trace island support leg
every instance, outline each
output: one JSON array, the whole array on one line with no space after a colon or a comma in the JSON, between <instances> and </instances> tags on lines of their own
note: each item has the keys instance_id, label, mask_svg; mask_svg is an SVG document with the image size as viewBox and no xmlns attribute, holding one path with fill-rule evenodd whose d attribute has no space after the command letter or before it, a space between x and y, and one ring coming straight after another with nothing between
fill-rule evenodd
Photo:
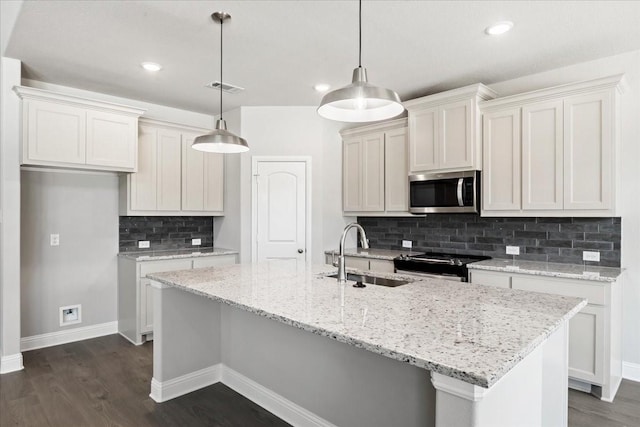
<instances>
[{"instance_id":1,"label":"island support leg","mask_svg":"<svg viewBox=\"0 0 640 427\"><path fill-rule=\"evenodd\" d=\"M221 313L220 304L203 297L152 281L154 296L154 329L153 374L150 397L159 403L207 386L220 381L221 359L220 334Z\"/></svg>"},{"instance_id":2,"label":"island support leg","mask_svg":"<svg viewBox=\"0 0 640 427\"><path fill-rule=\"evenodd\" d=\"M457 379L433 372L431 376L433 385L436 389L436 427L496 427L505 426L566 427L568 411L568 326L567 321L542 344L527 356L493 386L488 389L473 385Z\"/></svg>"}]
</instances>

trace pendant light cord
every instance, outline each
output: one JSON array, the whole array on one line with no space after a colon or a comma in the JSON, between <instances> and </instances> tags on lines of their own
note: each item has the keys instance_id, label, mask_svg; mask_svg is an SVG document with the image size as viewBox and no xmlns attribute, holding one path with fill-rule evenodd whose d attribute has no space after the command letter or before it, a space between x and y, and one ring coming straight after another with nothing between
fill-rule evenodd
<instances>
[{"instance_id":1,"label":"pendant light cord","mask_svg":"<svg viewBox=\"0 0 640 427\"><path fill-rule=\"evenodd\" d=\"M362 0L359 0L359 63L358 67L361 68L362 45Z\"/></svg>"},{"instance_id":2,"label":"pendant light cord","mask_svg":"<svg viewBox=\"0 0 640 427\"><path fill-rule=\"evenodd\" d=\"M220 38L220 86L219 91L220 89L220 120L224 119L223 118L222 106L223 88L223 30L224 16L220 21L220 33L221 31Z\"/></svg>"}]
</instances>

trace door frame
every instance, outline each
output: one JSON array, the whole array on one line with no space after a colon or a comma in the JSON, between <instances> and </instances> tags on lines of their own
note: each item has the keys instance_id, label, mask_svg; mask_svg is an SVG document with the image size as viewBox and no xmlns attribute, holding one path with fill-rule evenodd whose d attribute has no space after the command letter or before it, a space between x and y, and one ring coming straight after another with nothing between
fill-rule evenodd
<instances>
[{"instance_id":1,"label":"door frame","mask_svg":"<svg viewBox=\"0 0 640 427\"><path fill-rule=\"evenodd\" d=\"M268 162L305 162L305 178L306 182L305 197L305 262L310 263L312 259L312 232L311 234L312 214L311 205L312 199L312 187L311 176L312 160L311 156L252 156L252 169L251 173L252 191L251 252L251 259L253 263L257 258L257 237L256 233L257 227L257 181L256 177L259 163Z\"/></svg>"}]
</instances>

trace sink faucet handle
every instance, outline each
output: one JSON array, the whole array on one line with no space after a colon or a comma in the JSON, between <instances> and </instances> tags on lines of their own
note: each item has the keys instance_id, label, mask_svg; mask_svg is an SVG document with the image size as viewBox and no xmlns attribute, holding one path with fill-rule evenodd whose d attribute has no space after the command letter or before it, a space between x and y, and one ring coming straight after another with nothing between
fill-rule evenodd
<instances>
[{"instance_id":1,"label":"sink faucet handle","mask_svg":"<svg viewBox=\"0 0 640 427\"><path fill-rule=\"evenodd\" d=\"M336 251L334 250L333 249L331 253L332 257L332 263L333 267L338 267L338 260L336 258Z\"/></svg>"}]
</instances>

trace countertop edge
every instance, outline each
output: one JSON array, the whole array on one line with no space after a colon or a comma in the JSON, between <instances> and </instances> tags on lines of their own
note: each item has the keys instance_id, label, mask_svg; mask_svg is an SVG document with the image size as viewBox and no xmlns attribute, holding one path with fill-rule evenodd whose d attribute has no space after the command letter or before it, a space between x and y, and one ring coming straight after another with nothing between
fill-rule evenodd
<instances>
[{"instance_id":1,"label":"countertop edge","mask_svg":"<svg viewBox=\"0 0 640 427\"><path fill-rule=\"evenodd\" d=\"M124 258L140 262L178 259L189 258L205 257L231 255L239 255L238 251L220 248L210 252L199 252L195 251L190 253L178 254L152 255L144 255L140 252L124 252L118 253L118 257Z\"/></svg>"},{"instance_id":2,"label":"countertop edge","mask_svg":"<svg viewBox=\"0 0 640 427\"><path fill-rule=\"evenodd\" d=\"M481 264L486 261L480 261L478 262L467 264L468 269L473 270L480 270L501 272L532 275L561 278L590 281L607 282L611 283L615 282L624 271L624 269L620 268L620 272L616 277L597 275L598 274L588 275L575 273L537 269L533 268L504 266L487 265ZM575 264L566 264L570 266Z\"/></svg>"}]
</instances>

